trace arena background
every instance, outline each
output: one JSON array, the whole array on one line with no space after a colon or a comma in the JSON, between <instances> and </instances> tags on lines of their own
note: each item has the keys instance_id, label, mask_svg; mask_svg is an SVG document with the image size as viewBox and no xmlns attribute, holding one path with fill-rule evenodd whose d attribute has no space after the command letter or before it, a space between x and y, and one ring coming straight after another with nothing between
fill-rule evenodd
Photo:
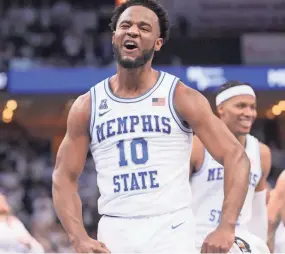
<instances>
[{"instance_id":1,"label":"arena background","mask_svg":"<svg viewBox=\"0 0 285 254\"><path fill-rule=\"evenodd\" d=\"M113 0L80 1L46 0L1 0L0 5L0 106L2 117L0 128L0 191L6 194L14 213L43 245L47 252L72 252L70 245L54 213L51 197L51 178L56 152L65 132L67 114L74 100L79 94L84 93L98 81L115 72L115 64L112 56L111 33L108 26L111 14L115 4ZM169 12L171 23L171 39L155 57L154 63L157 69L162 69L177 75L188 85L202 92L209 100L214 109L215 88L228 80L238 80L250 83L258 94L258 117L252 132L272 149L273 163L269 181L273 185L281 170L285 168L285 12L285 0L214 0L182 0L178 1L162 0ZM89 156L80 183L80 194L83 200L84 222L91 235L95 238L98 220L97 205L98 191L96 185L96 175L93 162Z\"/></svg>"}]
</instances>

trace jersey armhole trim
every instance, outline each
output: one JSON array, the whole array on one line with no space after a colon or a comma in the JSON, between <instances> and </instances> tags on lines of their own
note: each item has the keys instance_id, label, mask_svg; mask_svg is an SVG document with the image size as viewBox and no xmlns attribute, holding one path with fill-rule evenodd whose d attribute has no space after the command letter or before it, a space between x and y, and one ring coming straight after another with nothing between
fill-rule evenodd
<instances>
[{"instance_id":1,"label":"jersey armhole trim","mask_svg":"<svg viewBox=\"0 0 285 254\"><path fill-rule=\"evenodd\" d=\"M95 117L96 111L95 113L96 109L95 111L96 105L96 100L95 87L93 86L90 90L90 96L91 94L90 101L91 105L90 106L90 136L92 140L93 134L93 130L95 122Z\"/></svg>"},{"instance_id":2,"label":"jersey armhole trim","mask_svg":"<svg viewBox=\"0 0 285 254\"><path fill-rule=\"evenodd\" d=\"M205 169L207 164L207 162L209 158L208 152L207 151L205 147L204 148L204 157L202 165L198 171L197 172L193 172L192 174L192 178L193 177L200 175Z\"/></svg>"},{"instance_id":3,"label":"jersey armhole trim","mask_svg":"<svg viewBox=\"0 0 285 254\"><path fill-rule=\"evenodd\" d=\"M257 144L256 150L257 148L257 154L259 155L258 158L259 156L258 164L261 171L260 174L261 172L260 178L258 183L259 183L263 175L262 160L260 146L261 144L258 139L255 139Z\"/></svg>"},{"instance_id":4,"label":"jersey armhole trim","mask_svg":"<svg viewBox=\"0 0 285 254\"><path fill-rule=\"evenodd\" d=\"M180 80L179 78L175 77L173 81L170 89L169 96L168 100L169 106L170 111L175 121L182 131L186 132L187 133L193 133L192 129L188 127L182 119L178 114L175 108L174 103L174 99L175 89Z\"/></svg>"}]
</instances>

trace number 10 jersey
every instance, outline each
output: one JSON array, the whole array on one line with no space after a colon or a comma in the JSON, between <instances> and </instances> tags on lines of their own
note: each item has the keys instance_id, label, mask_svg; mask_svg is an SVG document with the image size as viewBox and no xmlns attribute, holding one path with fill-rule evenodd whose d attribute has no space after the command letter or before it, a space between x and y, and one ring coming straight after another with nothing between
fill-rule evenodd
<instances>
[{"instance_id":1,"label":"number 10 jersey","mask_svg":"<svg viewBox=\"0 0 285 254\"><path fill-rule=\"evenodd\" d=\"M91 139L90 148L94 159L97 172L97 181L100 193L98 204L100 214L105 215L123 217L154 216L167 213L191 206L191 189L189 183L189 164L192 145L192 130L177 114L174 107L173 99L176 85L180 82L178 78L165 72L161 72L155 85L147 92L139 97L128 99L115 96L110 89L109 78L99 83L90 89L91 101L90 133Z\"/></svg>"}]
</instances>

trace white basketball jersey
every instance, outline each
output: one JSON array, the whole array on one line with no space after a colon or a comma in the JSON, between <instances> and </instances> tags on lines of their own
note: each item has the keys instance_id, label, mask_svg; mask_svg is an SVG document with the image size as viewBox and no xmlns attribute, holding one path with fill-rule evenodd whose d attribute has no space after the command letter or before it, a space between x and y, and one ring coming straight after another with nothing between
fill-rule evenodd
<instances>
[{"instance_id":1,"label":"white basketball jersey","mask_svg":"<svg viewBox=\"0 0 285 254\"><path fill-rule=\"evenodd\" d=\"M193 210L195 217L196 215L197 230L198 235L203 238L211 231L217 227L220 221L223 201L224 197L224 167L220 164L205 150L204 161L201 169L192 175L191 182L191 186L193 198ZM255 189L261 178L262 174L259 146L259 141L254 137L248 134L246 137L246 151L251 163L249 186L245 202L238 219L237 226L241 229L247 230L247 223L250 221L252 213L252 205ZM239 168L235 169L239 171Z\"/></svg>"},{"instance_id":2,"label":"white basketball jersey","mask_svg":"<svg viewBox=\"0 0 285 254\"><path fill-rule=\"evenodd\" d=\"M161 72L157 83L146 93L136 98L126 99L115 96L110 89L109 78L91 88L91 111L90 132L92 140L90 146L98 175L97 181L100 192L100 197L98 203L99 213L105 215L126 217L160 215L187 207L191 204L191 190L189 184L189 164L192 145L192 130L176 114L173 103L174 91L179 79L165 72Z\"/></svg>"}]
</instances>

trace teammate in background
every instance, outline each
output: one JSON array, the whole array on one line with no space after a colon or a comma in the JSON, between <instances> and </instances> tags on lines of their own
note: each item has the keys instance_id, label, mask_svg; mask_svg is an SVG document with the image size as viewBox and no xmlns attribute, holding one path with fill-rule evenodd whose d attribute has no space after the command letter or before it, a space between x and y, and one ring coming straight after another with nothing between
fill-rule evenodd
<instances>
[{"instance_id":1,"label":"teammate in background","mask_svg":"<svg viewBox=\"0 0 285 254\"><path fill-rule=\"evenodd\" d=\"M267 243L271 253L285 253L285 169L280 175L277 180L276 184L273 190L271 190L268 205L268 241Z\"/></svg>"},{"instance_id":2,"label":"teammate in background","mask_svg":"<svg viewBox=\"0 0 285 254\"><path fill-rule=\"evenodd\" d=\"M4 195L0 193L0 253L9 253L7 252L14 253L43 253L44 251L41 245L33 238L19 219L11 214L10 208Z\"/></svg>"},{"instance_id":3,"label":"teammate in background","mask_svg":"<svg viewBox=\"0 0 285 254\"><path fill-rule=\"evenodd\" d=\"M220 87L216 100L217 111L220 118L227 126L244 148L251 162L248 193L240 215L237 222L238 225L236 235L247 242L266 250L267 228L266 197L266 181L271 168L271 153L268 147L249 134L257 115L256 106L256 97L252 88L247 84L236 81L229 81ZM224 197L227 193L225 188L226 184L224 177L228 169L224 167L212 157L211 152L203 144L197 136L194 136L193 147L190 165L191 165L191 183L193 203L193 209L197 224L197 231L196 246L203 249L202 244L207 234L216 228L221 222L221 213L223 206L223 201ZM257 238L251 236L250 232L263 239L264 243ZM235 168L238 175L239 168ZM261 243L255 243L254 239ZM239 193L239 188L235 190Z\"/></svg>"},{"instance_id":4,"label":"teammate in background","mask_svg":"<svg viewBox=\"0 0 285 254\"><path fill-rule=\"evenodd\" d=\"M77 99L70 110L67 122L67 132L58 152L53 179L53 198L56 211L74 247L76 252L131 253L195 253L195 219L192 213L190 196L189 175L190 150L192 143L192 128L217 160L224 164L228 172L225 176L226 193L220 226L210 234L205 242L206 252L227 252L234 242L235 224L247 192L250 163L244 149L222 122L214 115L207 100L198 92L186 86L176 77L165 72L152 69L153 52L159 51L168 38L169 23L166 11L156 0L130 0L116 8L112 18L111 27L113 31L112 41L117 62L117 73L94 86L90 91ZM102 216L98 226L98 241L90 238L85 231L82 219L82 205L77 190L77 181L83 169L89 145L94 158L97 172L100 197L98 202L99 212Z\"/></svg>"}]
</instances>

